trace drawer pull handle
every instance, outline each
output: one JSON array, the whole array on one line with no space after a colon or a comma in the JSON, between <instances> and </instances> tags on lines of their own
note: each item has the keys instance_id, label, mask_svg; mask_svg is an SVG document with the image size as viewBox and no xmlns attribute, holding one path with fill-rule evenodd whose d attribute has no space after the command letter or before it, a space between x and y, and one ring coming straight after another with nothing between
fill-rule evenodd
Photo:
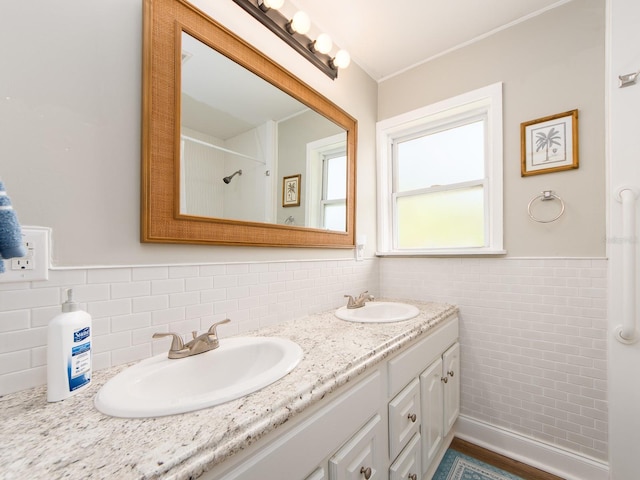
<instances>
[{"instance_id":1,"label":"drawer pull handle","mask_svg":"<svg viewBox=\"0 0 640 480\"><path fill-rule=\"evenodd\" d=\"M370 467L364 468L366 467L361 467L360 473L364 475L365 480L369 480L371 476L372 472L371 468Z\"/></svg>"},{"instance_id":2,"label":"drawer pull handle","mask_svg":"<svg viewBox=\"0 0 640 480\"><path fill-rule=\"evenodd\" d=\"M447 374L452 377L454 377L454 371L448 371Z\"/></svg>"},{"instance_id":3,"label":"drawer pull handle","mask_svg":"<svg viewBox=\"0 0 640 480\"><path fill-rule=\"evenodd\" d=\"M448 377L441 377L441 381L444 383L448 383Z\"/></svg>"},{"instance_id":4,"label":"drawer pull handle","mask_svg":"<svg viewBox=\"0 0 640 480\"><path fill-rule=\"evenodd\" d=\"M417 474L413 473L415 474L409 474L408 476L409 480L417 480Z\"/></svg>"},{"instance_id":5,"label":"drawer pull handle","mask_svg":"<svg viewBox=\"0 0 640 480\"><path fill-rule=\"evenodd\" d=\"M411 420L411 422L415 423L417 419L417 417L415 413L410 413L407 418Z\"/></svg>"}]
</instances>

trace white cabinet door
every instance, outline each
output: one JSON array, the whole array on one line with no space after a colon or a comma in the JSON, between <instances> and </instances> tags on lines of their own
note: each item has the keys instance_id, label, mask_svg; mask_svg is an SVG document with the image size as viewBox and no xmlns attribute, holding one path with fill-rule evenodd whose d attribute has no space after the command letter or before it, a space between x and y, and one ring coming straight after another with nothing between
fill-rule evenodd
<instances>
[{"instance_id":1,"label":"white cabinet door","mask_svg":"<svg viewBox=\"0 0 640 480\"><path fill-rule=\"evenodd\" d=\"M416 480L421 478L421 463L420 434L416 433L406 447L391 466L389 473L389 480Z\"/></svg>"},{"instance_id":2,"label":"white cabinet door","mask_svg":"<svg viewBox=\"0 0 640 480\"><path fill-rule=\"evenodd\" d=\"M413 381L391 400L388 407L389 417L389 438L390 458L394 459L419 429L421 421L420 394L419 382L416 377Z\"/></svg>"},{"instance_id":3,"label":"white cabinet door","mask_svg":"<svg viewBox=\"0 0 640 480\"><path fill-rule=\"evenodd\" d=\"M326 474L325 473L325 469L321 467L318 467L312 474L308 476L305 480L326 480L327 478Z\"/></svg>"},{"instance_id":4,"label":"white cabinet door","mask_svg":"<svg viewBox=\"0 0 640 480\"><path fill-rule=\"evenodd\" d=\"M385 464L386 455L382 450L382 438L384 431L381 417L377 414L336 453L329 461L329 480L381 480L386 477Z\"/></svg>"},{"instance_id":5,"label":"white cabinet door","mask_svg":"<svg viewBox=\"0 0 640 480\"><path fill-rule=\"evenodd\" d=\"M460 346L457 342L443 354L443 377L448 379L444 389L444 435L447 435L459 415L460 403Z\"/></svg>"},{"instance_id":6,"label":"white cabinet door","mask_svg":"<svg viewBox=\"0 0 640 480\"><path fill-rule=\"evenodd\" d=\"M427 471L442 444L444 436L443 397L443 384L442 369L443 363L441 357L428 367L420 376L421 405L422 417L422 476Z\"/></svg>"}]
</instances>

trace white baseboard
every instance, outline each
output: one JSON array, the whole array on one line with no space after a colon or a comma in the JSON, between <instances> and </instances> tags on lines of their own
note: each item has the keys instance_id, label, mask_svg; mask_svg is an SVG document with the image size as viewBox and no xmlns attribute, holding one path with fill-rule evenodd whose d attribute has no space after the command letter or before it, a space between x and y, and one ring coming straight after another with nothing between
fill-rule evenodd
<instances>
[{"instance_id":1,"label":"white baseboard","mask_svg":"<svg viewBox=\"0 0 640 480\"><path fill-rule=\"evenodd\" d=\"M558 476L568 480L606 480L610 477L608 464L551 446L532 439L465 416L461 415L455 425L455 436L513 459Z\"/></svg>"}]
</instances>

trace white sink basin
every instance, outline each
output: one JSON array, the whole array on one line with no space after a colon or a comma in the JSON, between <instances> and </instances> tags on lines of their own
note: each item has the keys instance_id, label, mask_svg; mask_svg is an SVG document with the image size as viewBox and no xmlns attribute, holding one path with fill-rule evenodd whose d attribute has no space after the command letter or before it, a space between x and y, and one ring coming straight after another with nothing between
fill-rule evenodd
<instances>
[{"instance_id":1,"label":"white sink basin","mask_svg":"<svg viewBox=\"0 0 640 480\"><path fill-rule=\"evenodd\" d=\"M220 346L215 350L181 359L168 359L166 353L141 361L116 375L100 389L94 400L95 407L103 413L116 417L137 418L162 416L198 410L236 399L260 389L278 380L295 368L303 356L302 348L290 340L272 337L237 337L220 340Z\"/></svg>"},{"instance_id":2,"label":"white sink basin","mask_svg":"<svg viewBox=\"0 0 640 480\"><path fill-rule=\"evenodd\" d=\"M419 309L412 305L394 302L367 302L363 307L352 309L345 307L341 307L334 313L340 319L352 322L365 323L389 323L407 320L416 317L419 313Z\"/></svg>"}]
</instances>

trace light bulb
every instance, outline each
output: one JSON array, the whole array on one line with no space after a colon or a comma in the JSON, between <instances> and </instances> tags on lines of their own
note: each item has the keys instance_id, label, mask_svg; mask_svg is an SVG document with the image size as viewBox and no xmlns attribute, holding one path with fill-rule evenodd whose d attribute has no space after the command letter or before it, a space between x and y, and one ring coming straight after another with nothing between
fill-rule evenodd
<instances>
[{"instance_id":1,"label":"light bulb","mask_svg":"<svg viewBox=\"0 0 640 480\"><path fill-rule=\"evenodd\" d=\"M279 9L283 6L284 2L284 0L263 0L266 5L270 8L275 9Z\"/></svg>"},{"instance_id":2,"label":"light bulb","mask_svg":"<svg viewBox=\"0 0 640 480\"><path fill-rule=\"evenodd\" d=\"M306 34L309 31L311 24L309 16L303 11L298 11L293 17L289 24L290 30L298 33L302 35Z\"/></svg>"},{"instance_id":3,"label":"light bulb","mask_svg":"<svg viewBox=\"0 0 640 480\"><path fill-rule=\"evenodd\" d=\"M313 43L313 50L314 50L323 54L326 54L330 52L333 46L332 40L328 34L322 32Z\"/></svg>"},{"instance_id":4,"label":"light bulb","mask_svg":"<svg viewBox=\"0 0 640 480\"><path fill-rule=\"evenodd\" d=\"M349 53L345 50L339 50L334 57L331 62L334 67L344 69L348 67L351 61Z\"/></svg>"},{"instance_id":5,"label":"light bulb","mask_svg":"<svg viewBox=\"0 0 640 480\"><path fill-rule=\"evenodd\" d=\"M267 10L272 9L276 10L280 9L283 5L284 4L284 0L259 0L258 3L261 9L266 12Z\"/></svg>"}]
</instances>

